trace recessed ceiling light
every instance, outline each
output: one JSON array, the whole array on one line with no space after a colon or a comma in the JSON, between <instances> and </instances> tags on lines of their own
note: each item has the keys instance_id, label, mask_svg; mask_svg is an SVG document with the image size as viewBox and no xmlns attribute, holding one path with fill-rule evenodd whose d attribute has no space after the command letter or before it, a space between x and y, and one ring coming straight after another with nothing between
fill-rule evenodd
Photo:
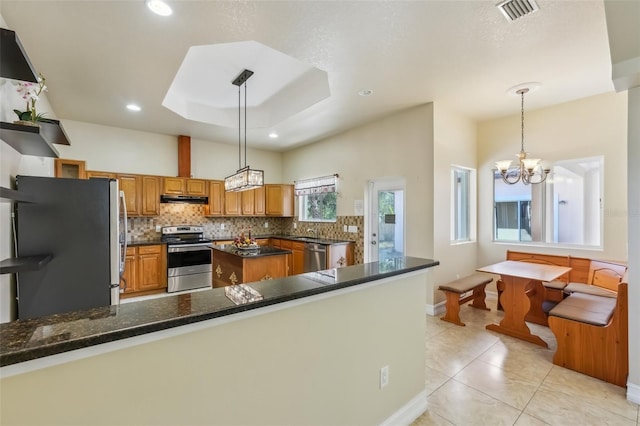
<instances>
[{"instance_id":1,"label":"recessed ceiling light","mask_svg":"<svg viewBox=\"0 0 640 426\"><path fill-rule=\"evenodd\" d=\"M269 138L274 139L278 138L280 136L277 133L273 132L272 132L268 134Z\"/></svg>"},{"instance_id":2,"label":"recessed ceiling light","mask_svg":"<svg viewBox=\"0 0 640 426\"><path fill-rule=\"evenodd\" d=\"M161 16L170 16L173 12L170 6L162 0L146 0L146 4L149 9L153 12Z\"/></svg>"},{"instance_id":3,"label":"recessed ceiling light","mask_svg":"<svg viewBox=\"0 0 640 426\"><path fill-rule=\"evenodd\" d=\"M361 90L357 93L361 96L368 96L372 95L373 91L374 90L368 89L364 89L362 90Z\"/></svg>"},{"instance_id":4,"label":"recessed ceiling light","mask_svg":"<svg viewBox=\"0 0 640 426\"><path fill-rule=\"evenodd\" d=\"M135 104L129 104L125 107L128 109L136 112L141 111L141 107Z\"/></svg>"}]
</instances>

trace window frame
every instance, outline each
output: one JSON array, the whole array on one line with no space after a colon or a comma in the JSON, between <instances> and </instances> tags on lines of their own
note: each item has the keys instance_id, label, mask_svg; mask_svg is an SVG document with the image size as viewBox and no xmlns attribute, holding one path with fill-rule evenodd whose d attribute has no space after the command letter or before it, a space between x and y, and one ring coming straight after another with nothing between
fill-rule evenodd
<instances>
[{"instance_id":1,"label":"window frame","mask_svg":"<svg viewBox=\"0 0 640 426\"><path fill-rule=\"evenodd\" d=\"M450 170L450 245L473 243L477 242L477 170L474 168L452 164ZM458 225L460 222L459 205L460 197L464 196L460 189L457 177L460 172L468 175L466 201L467 207L466 211L467 221L467 234L463 237L458 236Z\"/></svg>"},{"instance_id":2,"label":"window frame","mask_svg":"<svg viewBox=\"0 0 640 426\"><path fill-rule=\"evenodd\" d=\"M300 195L296 196L298 205L298 222L304 222L329 223L333 223L337 222L337 214L338 192L323 192L325 193L312 194L308 194ZM322 219L308 218L306 217L307 197L317 195L326 196L330 194L334 194L336 198L336 208L335 217L332 219Z\"/></svg>"}]
</instances>

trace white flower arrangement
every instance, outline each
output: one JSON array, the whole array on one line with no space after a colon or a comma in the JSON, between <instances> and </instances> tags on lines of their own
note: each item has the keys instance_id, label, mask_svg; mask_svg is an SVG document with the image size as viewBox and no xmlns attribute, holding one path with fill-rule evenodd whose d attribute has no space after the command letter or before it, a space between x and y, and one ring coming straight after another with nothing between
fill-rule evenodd
<instances>
[{"instance_id":1,"label":"white flower arrangement","mask_svg":"<svg viewBox=\"0 0 640 426\"><path fill-rule=\"evenodd\" d=\"M39 99L39 97L42 93L47 91L47 87L45 84L45 79L40 73L37 83L27 82L19 82L17 85L17 91L18 93L26 103L26 111L22 111L15 109L14 110L20 121L30 121L34 123L42 119L45 113L38 114L36 110L36 103Z\"/></svg>"}]
</instances>

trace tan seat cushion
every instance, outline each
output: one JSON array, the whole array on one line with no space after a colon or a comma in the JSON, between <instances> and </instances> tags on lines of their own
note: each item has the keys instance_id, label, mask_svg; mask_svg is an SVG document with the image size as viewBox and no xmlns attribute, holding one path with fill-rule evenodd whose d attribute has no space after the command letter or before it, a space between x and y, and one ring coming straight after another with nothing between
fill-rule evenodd
<instances>
[{"instance_id":1,"label":"tan seat cushion","mask_svg":"<svg viewBox=\"0 0 640 426\"><path fill-rule=\"evenodd\" d=\"M575 292L570 295L550 310L549 315L598 326L603 326L607 325L612 315L616 305L616 299L588 294Z\"/></svg>"},{"instance_id":2,"label":"tan seat cushion","mask_svg":"<svg viewBox=\"0 0 640 426\"><path fill-rule=\"evenodd\" d=\"M567 293L581 293L612 298L617 298L617 292L603 288L598 286L585 284L581 283L570 283L563 289Z\"/></svg>"},{"instance_id":3,"label":"tan seat cushion","mask_svg":"<svg viewBox=\"0 0 640 426\"><path fill-rule=\"evenodd\" d=\"M567 285L567 283L562 281L556 280L554 280L549 282L543 281L542 283L545 288L560 290L564 290Z\"/></svg>"},{"instance_id":4,"label":"tan seat cushion","mask_svg":"<svg viewBox=\"0 0 640 426\"><path fill-rule=\"evenodd\" d=\"M439 290L445 291L449 291L459 293L464 293L471 290L476 287L483 284L487 284L491 282L493 278L485 274L480 273L476 273L471 275L455 280L439 286Z\"/></svg>"}]
</instances>

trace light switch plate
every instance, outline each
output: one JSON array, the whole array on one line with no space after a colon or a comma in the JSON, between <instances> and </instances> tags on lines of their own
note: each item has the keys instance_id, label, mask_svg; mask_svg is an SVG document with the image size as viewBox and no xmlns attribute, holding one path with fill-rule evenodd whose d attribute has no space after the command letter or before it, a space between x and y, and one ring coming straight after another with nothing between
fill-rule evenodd
<instances>
[{"instance_id":1,"label":"light switch plate","mask_svg":"<svg viewBox=\"0 0 640 426\"><path fill-rule=\"evenodd\" d=\"M358 228L359 227L355 226L352 225L348 227L348 232L352 233L356 233L358 232Z\"/></svg>"}]
</instances>

